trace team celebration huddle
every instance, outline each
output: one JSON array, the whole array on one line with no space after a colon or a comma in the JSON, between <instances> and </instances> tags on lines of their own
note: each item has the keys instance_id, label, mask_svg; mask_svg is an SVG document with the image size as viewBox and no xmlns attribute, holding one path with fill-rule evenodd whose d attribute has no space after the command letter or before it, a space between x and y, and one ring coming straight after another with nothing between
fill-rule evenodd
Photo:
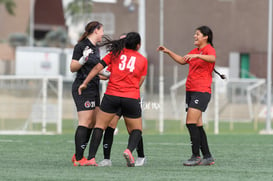
<instances>
[{"instance_id":1,"label":"team celebration huddle","mask_svg":"<svg viewBox=\"0 0 273 181\"><path fill-rule=\"evenodd\" d=\"M123 156L128 167L143 166L147 163L147 158L144 153L144 146L142 135L142 115L140 95L140 88L147 74L148 60L142 55L138 51L141 45L141 36L136 32L129 32L121 36L116 40L112 40L104 35L104 31L103 26L100 22L92 21L85 26L85 31L80 38L74 48L72 59L70 66L71 72L76 72L76 77L72 86L72 94L77 109L78 123L75 133L75 151L72 160L74 166L112 166L112 162L110 158L112 143L113 143L114 131L121 116L123 116L129 136L127 147L124 149ZM216 53L213 47L213 35L211 29L206 26L201 26L195 29L193 38L195 48L185 55L181 56L162 45L154 49L166 54L173 60L182 65L189 65L189 70L186 85L186 125L188 129L190 137L192 153L189 159L183 162L184 166L213 165L215 161L209 149L207 138L203 125L202 114L206 109L211 97L211 90L212 76L213 70L223 78L223 76L214 69L216 57ZM96 153L102 141L103 148L104 159L98 163L95 159ZM108 86L100 103L100 81L108 80ZM108 54L101 59L99 49L99 48L105 45ZM89 146L88 157L84 157L84 151ZM135 159L132 154L135 149L137 153L137 158Z\"/></svg>"}]
</instances>

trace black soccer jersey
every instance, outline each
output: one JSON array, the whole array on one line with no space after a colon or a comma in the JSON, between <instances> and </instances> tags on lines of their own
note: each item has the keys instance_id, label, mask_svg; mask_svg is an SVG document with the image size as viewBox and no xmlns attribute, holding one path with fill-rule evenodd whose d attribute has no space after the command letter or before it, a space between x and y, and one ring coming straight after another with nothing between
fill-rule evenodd
<instances>
[{"instance_id":1,"label":"black soccer jersey","mask_svg":"<svg viewBox=\"0 0 273 181\"><path fill-rule=\"evenodd\" d=\"M91 53L89 54L87 62L77 71L77 73L75 81L75 82L77 86L73 88L76 89L78 89L78 87L84 80L88 75L91 70L100 62L100 55L99 48L91 43L89 39L87 38L75 45L73 53L72 59L77 60L78 60L83 56L83 52L86 47L88 47L92 49ZM94 92L94 90L97 91L99 90L99 76L97 75L88 83L87 87L90 91L90 87Z\"/></svg>"}]
</instances>

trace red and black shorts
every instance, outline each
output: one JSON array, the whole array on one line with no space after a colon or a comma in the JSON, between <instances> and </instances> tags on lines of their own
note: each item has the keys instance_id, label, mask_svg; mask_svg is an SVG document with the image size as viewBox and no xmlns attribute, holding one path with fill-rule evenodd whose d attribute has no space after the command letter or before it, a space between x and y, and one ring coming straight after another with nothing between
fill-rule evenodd
<instances>
[{"instance_id":1,"label":"red and black shorts","mask_svg":"<svg viewBox=\"0 0 273 181\"><path fill-rule=\"evenodd\" d=\"M205 112L206 109L210 100L211 96L211 94L207 92L198 92L186 91L186 111L188 111L188 108L194 108L199 110L203 112Z\"/></svg>"},{"instance_id":2,"label":"red and black shorts","mask_svg":"<svg viewBox=\"0 0 273 181\"><path fill-rule=\"evenodd\" d=\"M127 98L104 94L104 96L101 103L100 109L105 112L110 113L118 113L121 109L121 112L124 117L133 118L140 118L141 116L141 110L140 99Z\"/></svg>"}]
</instances>

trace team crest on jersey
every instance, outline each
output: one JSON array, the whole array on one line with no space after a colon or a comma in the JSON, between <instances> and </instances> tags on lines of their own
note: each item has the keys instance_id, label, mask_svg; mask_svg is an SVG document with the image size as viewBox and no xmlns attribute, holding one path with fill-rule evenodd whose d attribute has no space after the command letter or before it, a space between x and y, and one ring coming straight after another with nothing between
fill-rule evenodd
<instances>
[{"instance_id":1,"label":"team crest on jersey","mask_svg":"<svg viewBox=\"0 0 273 181\"><path fill-rule=\"evenodd\" d=\"M91 108L95 107L95 101L91 101L90 103L90 101L86 101L84 104L84 107L87 108L93 107Z\"/></svg>"},{"instance_id":2,"label":"team crest on jersey","mask_svg":"<svg viewBox=\"0 0 273 181\"><path fill-rule=\"evenodd\" d=\"M194 100L195 104L199 104L199 100L197 99Z\"/></svg>"}]
</instances>

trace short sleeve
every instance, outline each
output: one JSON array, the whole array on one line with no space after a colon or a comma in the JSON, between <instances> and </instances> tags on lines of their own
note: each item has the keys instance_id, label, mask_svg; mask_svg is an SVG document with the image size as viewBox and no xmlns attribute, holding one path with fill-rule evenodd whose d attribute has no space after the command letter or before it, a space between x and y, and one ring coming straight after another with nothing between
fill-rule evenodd
<instances>
[{"instance_id":1,"label":"short sleeve","mask_svg":"<svg viewBox=\"0 0 273 181\"><path fill-rule=\"evenodd\" d=\"M78 43L77 45L75 45L73 52L72 59L75 60L79 60L82 56L82 51Z\"/></svg>"}]
</instances>

